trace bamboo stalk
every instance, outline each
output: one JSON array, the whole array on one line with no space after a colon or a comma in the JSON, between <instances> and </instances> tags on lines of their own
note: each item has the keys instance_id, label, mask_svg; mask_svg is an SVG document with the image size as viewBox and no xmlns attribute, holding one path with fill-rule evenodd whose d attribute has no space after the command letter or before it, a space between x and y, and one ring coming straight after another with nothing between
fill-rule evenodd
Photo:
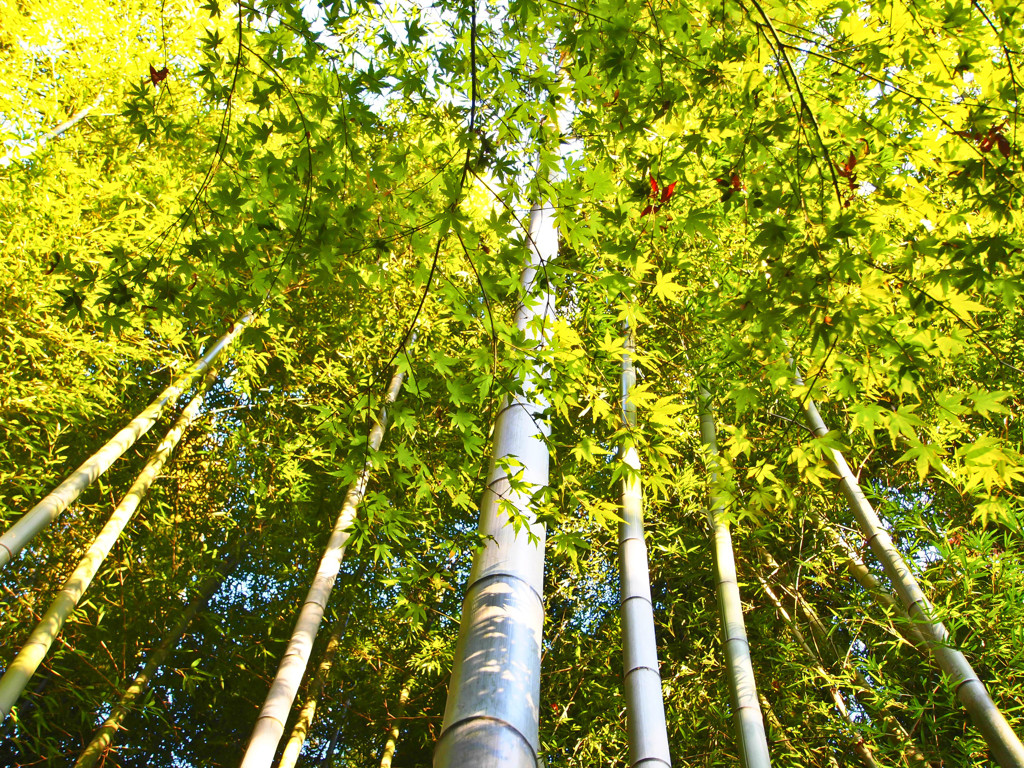
<instances>
[{"instance_id":1,"label":"bamboo stalk","mask_svg":"<svg viewBox=\"0 0 1024 768\"><path fill-rule=\"evenodd\" d=\"M49 141L60 136L85 118L104 101L104 94L100 93L96 98L93 103L83 108L66 120L47 132L31 140L31 146L23 144L20 148L9 152L2 165L8 165L15 160L25 160L31 157Z\"/></svg>"},{"instance_id":2,"label":"bamboo stalk","mask_svg":"<svg viewBox=\"0 0 1024 768\"><path fill-rule=\"evenodd\" d=\"M831 662L836 670L847 665L852 673L853 681L860 690L866 693L877 695L876 690L856 665L847 663L847 658L845 654L840 653L823 621L808 601L798 596L794 591L783 585L783 590L792 597L810 627L817 648L825 650L830 656ZM910 764L926 766L930 764L927 758L913 740L911 735L900 721L882 705L871 706L867 697L860 700L867 710L874 710L874 716L887 725L892 739L903 750Z\"/></svg>"},{"instance_id":3,"label":"bamboo stalk","mask_svg":"<svg viewBox=\"0 0 1024 768\"><path fill-rule=\"evenodd\" d=\"M770 759L763 719L759 703L744 621L736 571L729 523L724 518L724 502L714 487L717 483L720 466L714 421L711 409L711 395L701 384L698 395L701 433L702 441L710 454L708 465L711 489L707 513L714 537L714 560L723 646L732 702L740 761L742 768L770 768Z\"/></svg>"},{"instance_id":4,"label":"bamboo stalk","mask_svg":"<svg viewBox=\"0 0 1024 768\"><path fill-rule=\"evenodd\" d=\"M325 648L313 679L309 685L305 700L290 734L277 768L293 768L296 764L317 710L319 700L338 653L352 610L350 603L344 622L337 620Z\"/></svg>"},{"instance_id":5,"label":"bamboo stalk","mask_svg":"<svg viewBox=\"0 0 1024 768\"><path fill-rule=\"evenodd\" d=\"M889 736L898 747L904 751L909 764L928 766L930 762L913 741L911 736L901 722L883 705L872 704L871 699L877 695L877 690L854 664L849 664L846 656L840 653L827 629L815 610L807 600L803 599L790 587L784 583L780 583L779 587L794 602L810 626L816 652L823 665L832 667L837 670L843 667L849 667L856 689L868 695L864 697L857 696L858 700L873 719L881 720L888 728ZM781 570L781 566L768 552L762 552L769 567L775 571ZM828 655L828 659L824 659L823 652Z\"/></svg>"},{"instance_id":6,"label":"bamboo stalk","mask_svg":"<svg viewBox=\"0 0 1024 768\"><path fill-rule=\"evenodd\" d=\"M814 668L821 678L826 681L829 688L830 695L836 708L854 731L851 741L854 748L867 768L877 768L877 763L874 758L872 751L858 731L857 725L850 713L839 689L831 680L831 676L826 671L819 651L808 642L794 619L785 608L781 601L768 584L766 580L758 576L762 589L792 632L798 643L809 657L815 661Z\"/></svg>"},{"instance_id":7,"label":"bamboo stalk","mask_svg":"<svg viewBox=\"0 0 1024 768\"><path fill-rule=\"evenodd\" d=\"M955 692L988 745L998 763L1005 768L1024 768L1024 747L989 695L985 687L964 655L952 645L948 630L935 618L934 609L862 491L857 480L841 452L827 447L826 456L832 469L839 476L841 489L872 551L881 563L910 617L925 639L925 644L944 673L949 677ZM809 395L802 402L807 424L817 437L823 437L829 433L813 401ZM797 373L797 384L803 386L802 377Z\"/></svg>"},{"instance_id":8,"label":"bamboo stalk","mask_svg":"<svg viewBox=\"0 0 1024 768\"><path fill-rule=\"evenodd\" d=\"M657 651L647 552L644 538L643 505L639 457L632 439L627 436L627 445L622 458L628 469L621 482L621 506L623 519L619 526L620 608L623 639L624 683L629 741L629 766L642 765L646 768L671 765L671 761ZM635 348L632 330L626 325L625 350L621 362L621 394L624 425L631 431L636 427L636 407L628 394L637 381L631 355Z\"/></svg>"},{"instance_id":9,"label":"bamboo stalk","mask_svg":"<svg viewBox=\"0 0 1024 768\"><path fill-rule=\"evenodd\" d=\"M68 119L37 139L37 147L40 147L48 141L59 136L85 118L94 109L101 104L104 98L104 94L100 93L93 103L80 110Z\"/></svg>"},{"instance_id":10,"label":"bamboo stalk","mask_svg":"<svg viewBox=\"0 0 1024 768\"><path fill-rule=\"evenodd\" d=\"M161 472L187 428L198 416L203 400L203 394L216 376L216 371L211 369L207 374L200 391L185 408L177 421L154 452L135 482L91 545L21 650L0 679L0 721L5 719L42 661L66 621L72 614L109 552L133 517L146 494Z\"/></svg>"},{"instance_id":11,"label":"bamboo stalk","mask_svg":"<svg viewBox=\"0 0 1024 768\"><path fill-rule=\"evenodd\" d=\"M341 644L341 631L336 631L330 637L312 684L287 741L277 768L293 768L296 764L310 727L315 716L320 696Z\"/></svg>"},{"instance_id":12,"label":"bamboo stalk","mask_svg":"<svg viewBox=\"0 0 1024 768\"><path fill-rule=\"evenodd\" d=\"M549 454L545 440L551 428L540 418L547 402L536 391L536 379L544 374L536 368L523 383L524 395L508 397L497 417L494 430L493 456L481 505L479 529L484 545L476 554L467 587L441 735L435 748L434 768L498 768L536 768L539 745L539 700L541 644L543 624L543 583L545 526L537 522L532 495L548 485ZM542 343L546 334L542 327L554 313L554 297L542 284L541 272L557 253L558 239L552 209L535 204L531 210L529 230L530 258L520 277L525 299L517 311L516 326L530 339ZM514 458L522 469L513 490L504 462ZM524 522L517 530L509 517L512 511Z\"/></svg>"},{"instance_id":13,"label":"bamboo stalk","mask_svg":"<svg viewBox=\"0 0 1024 768\"><path fill-rule=\"evenodd\" d=\"M349 487L342 509L339 514L300 612L290 640L255 725L242 764L242 768L266 768L272 764L278 745L283 735L287 718L305 671L316 635L340 569L357 511L365 495L369 480L368 463ZM379 449L387 426L390 406L396 401L406 374L397 368L388 388L380 414L370 431L368 442L370 450L375 451Z\"/></svg>"},{"instance_id":14,"label":"bamboo stalk","mask_svg":"<svg viewBox=\"0 0 1024 768\"><path fill-rule=\"evenodd\" d=\"M339 725L334 731L330 740L326 751L320 764L329 768L334 765L335 754L342 731L342 727Z\"/></svg>"},{"instance_id":15,"label":"bamboo stalk","mask_svg":"<svg viewBox=\"0 0 1024 768\"><path fill-rule=\"evenodd\" d=\"M152 427L168 406L173 406L181 395L197 378L205 373L221 354L239 335L252 316L248 314L233 325L203 356L197 360L147 407L33 508L23 516L0 537L0 568L2 568L41 531L57 519L62 512L118 458Z\"/></svg>"},{"instance_id":16,"label":"bamboo stalk","mask_svg":"<svg viewBox=\"0 0 1024 768\"><path fill-rule=\"evenodd\" d=\"M135 677L76 762L74 768L93 768L106 753L123 721L138 699L147 689L154 675L165 662L167 657L181 639L190 624L241 560L242 555L239 551L226 562L221 572L209 578L181 613L177 621L164 636L160 643L147 657L144 667Z\"/></svg>"},{"instance_id":17,"label":"bamboo stalk","mask_svg":"<svg viewBox=\"0 0 1024 768\"><path fill-rule=\"evenodd\" d=\"M894 610L897 616L896 628L907 642L921 650L926 650L926 639L904 608L878 580L870 571L850 544L839 534L826 525L822 527L827 536L834 545L842 551L846 558L843 565L858 583L883 607Z\"/></svg>"},{"instance_id":18,"label":"bamboo stalk","mask_svg":"<svg viewBox=\"0 0 1024 768\"><path fill-rule=\"evenodd\" d=\"M793 743L785 733L785 728L766 697L760 692L758 692L758 699L764 713L767 722L774 727L776 733L774 741L783 745L792 753L797 754L798 751Z\"/></svg>"},{"instance_id":19,"label":"bamboo stalk","mask_svg":"<svg viewBox=\"0 0 1024 768\"><path fill-rule=\"evenodd\" d=\"M401 690L399 699L389 732L388 738L385 744L379 768L391 768L396 750L398 739L400 735L400 720L403 716L411 691L412 679L410 676L405 682Z\"/></svg>"}]
</instances>

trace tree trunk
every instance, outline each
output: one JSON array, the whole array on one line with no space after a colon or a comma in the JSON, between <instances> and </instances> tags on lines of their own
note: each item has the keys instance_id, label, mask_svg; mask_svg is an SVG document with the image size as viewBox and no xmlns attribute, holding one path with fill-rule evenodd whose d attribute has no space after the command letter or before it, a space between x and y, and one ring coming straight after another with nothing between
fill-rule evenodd
<instances>
[{"instance_id":1,"label":"tree trunk","mask_svg":"<svg viewBox=\"0 0 1024 768\"><path fill-rule=\"evenodd\" d=\"M310 653L341 565L350 533L358 508L364 497L369 480L368 463L349 487L342 509L336 521L313 581L302 607L289 643L255 726L242 763L242 768L265 768L271 765L284 730L286 721L308 663ZM391 380L379 417L371 429L368 441L369 450L376 451L380 446L387 426L389 406L396 401L406 374L397 369Z\"/></svg>"},{"instance_id":2,"label":"tree trunk","mask_svg":"<svg viewBox=\"0 0 1024 768\"><path fill-rule=\"evenodd\" d=\"M42 661L65 622L72 613L111 549L137 510L146 494L159 475L186 430L199 414L205 392L216 376L216 370L210 369L207 374L199 392L186 407L177 421L154 452L144 468L105 526L95 538L86 553L21 650L0 679L0 721L5 719Z\"/></svg>"},{"instance_id":3,"label":"tree trunk","mask_svg":"<svg viewBox=\"0 0 1024 768\"><path fill-rule=\"evenodd\" d=\"M548 483L549 454L545 441L550 429L540 417L547 403L536 391L536 378L543 375L537 368L523 383L524 395L508 397L495 423L493 457L483 498L478 531L485 544L476 554L467 587L441 735L435 750L435 768L536 768L539 745L539 692L543 615L544 525L537 523L532 494L540 492ZM537 322L544 323L554 314L554 297L544 285L541 271L557 253L558 237L552 210L533 205L529 227L530 259L521 276L524 298L516 317L517 328L541 344L546 332L537 329ZM520 488L512 489L509 475L521 467ZM519 464L510 470L504 460L514 458ZM518 518L518 526L509 518L512 511Z\"/></svg>"},{"instance_id":4,"label":"tree trunk","mask_svg":"<svg viewBox=\"0 0 1024 768\"><path fill-rule=\"evenodd\" d=\"M736 574L730 528L723 516L725 510L722 499L714 487L718 483L719 462L715 426L711 409L711 395L704 387L700 385L698 395L702 441L710 454L708 464L711 486L708 515L714 538L714 559L723 647L737 732L738 751L742 768L770 768L770 760L764 724L758 698L744 622L741 599Z\"/></svg>"},{"instance_id":5,"label":"tree trunk","mask_svg":"<svg viewBox=\"0 0 1024 768\"><path fill-rule=\"evenodd\" d=\"M896 590L909 615L924 637L926 645L942 670L950 679L956 693L991 750L997 762L1004 768L1024 768L1024 747L990 697L985 687L963 654L952 646L949 634L943 624L934 618L934 610L861 489L859 484L841 452L827 447L826 455L833 470L839 477L841 489L862 532ZM824 437L829 432L809 394L802 403L807 424L818 438ZM803 386L803 379L797 373L797 383Z\"/></svg>"},{"instance_id":6,"label":"tree trunk","mask_svg":"<svg viewBox=\"0 0 1024 768\"><path fill-rule=\"evenodd\" d=\"M252 317L247 315L232 326L200 359L196 361L168 387L144 410L19 520L0 537L0 568L4 567L19 552L43 529L57 519L62 512L118 458L152 427L167 407L174 404L180 396L200 376L205 373L221 354L237 337Z\"/></svg>"},{"instance_id":7,"label":"tree trunk","mask_svg":"<svg viewBox=\"0 0 1024 768\"><path fill-rule=\"evenodd\" d=\"M620 608L623 641L624 682L629 740L629 765L647 768L668 767L671 763L657 651L647 552L644 538L642 494L639 457L632 436L627 436L623 460L627 468L621 483L621 502L623 522L619 524ZM624 426L631 432L636 427L636 407L628 395L636 380L631 354L634 349L633 332L626 326L625 351L622 356L621 391Z\"/></svg>"},{"instance_id":8,"label":"tree trunk","mask_svg":"<svg viewBox=\"0 0 1024 768\"><path fill-rule=\"evenodd\" d=\"M209 578L182 612L177 621L165 635L160 643L148 656L143 669L139 672L75 763L75 768L93 768L106 753L117 731L137 700L147 689L154 675L181 639L190 624L242 559L240 550L226 562L221 572Z\"/></svg>"}]
</instances>

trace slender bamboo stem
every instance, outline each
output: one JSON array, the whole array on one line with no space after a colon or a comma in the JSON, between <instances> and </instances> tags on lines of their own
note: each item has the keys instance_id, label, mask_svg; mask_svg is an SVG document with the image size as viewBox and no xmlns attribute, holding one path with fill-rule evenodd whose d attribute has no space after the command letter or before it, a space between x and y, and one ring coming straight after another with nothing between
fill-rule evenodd
<instances>
[{"instance_id":1,"label":"slender bamboo stem","mask_svg":"<svg viewBox=\"0 0 1024 768\"><path fill-rule=\"evenodd\" d=\"M837 670L844 666L849 668L857 691L867 695L858 697L858 701L873 719L879 720L886 725L891 739L903 751L910 765L930 765L928 759L913 741L911 735L897 718L882 705L872 703L872 699L878 695L876 687L870 683L855 665L849 664L845 654L840 653L826 627L810 603L797 594L792 588L783 583L778 586L793 602L810 626L816 652L823 665ZM781 570L780 566L768 552L763 553L769 567L776 571Z\"/></svg>"},{"instance_id":2,"label":"slender bamboo stem","mask_svg":"<svg viewBox=\"0 0 1024 768\"><path fill-rule=\"evenodd\" d=\"M334 731L330 740L326 751L320 764L329 768L334 765L335 752L342 732L342 727L339 725Z\"/></svg>"},{"instance_id":3,"label":"slender bamboo stem","mask_svg":"<svg viewBox=\"0 0 1024 768\"><path fill-rule=\"evenodd\" d=\"M211 368L207 374L200 391L185 408L177 421L154 452L137 479L101 531L95 538L86 553L21 650L0 679L0 721L5 719L42 661L65 623L72 613L111 549L139 507L146 494L161 472L187 428L198 416L203 400L203 394L217 374Z\"/></svg>"},{"instance_id":4,"label":"slender bamboo stem","mask_svg":"<svg viewBox=\"0 0 1024 768\"><path fill-rule=\"evenodd\" d=\"M848 663L847 654L840 653L823 621L807 600L803 599L788 587L783 586L784 591L792 598L810 627L817 648L826 652L833 667L837 670L843 666L848 666L852 673L853 681L860 691L877 696L877 690L856 666ZM913 765L929 765L928 759L914 742L911 735L900 721L882 705L873 707L868 704L868 695L859 700L868 711L874 710L873 716L886 724L892 738L904 751L909 763Z\"/></svg>"},{"instance_id":5,"label":"slender bamboo stem","mask_svg":"<svg viewBox=\"0 0 1024 768\"><path fill-rule=\"evenodd\" d=\"M237 337L252 317L247 315L232 326L201 358L196 361L168 387L144 410L19 520L0 537L0 568L2 568L42 530L56 520L62 512L118 458L151 428L168 406L172 406L197 378L205 373L221 354Z\"/></svg>"},{"instance_id":6,"label":"slender bamboo stem","mask_svg":"<svg viewBox=\"0 0 1024 768\"><path fill-rule=\"evenodd\" d=\"M279 743L283 735L287 718L305 671L316 635L340 569L357 511L365 495L369 480L369 464L367 463L350 486L341 511L335 523L312 584L307 594L288 645L254 728L242 764L242 768L266 768L272 764ZM390 406L395 402L404 382L405 372L396 368L385 396L384 404L376 421L371 429L368 441L369 449L375 451L379 449L387 426Z\"/></svg>"},{"instance_id":7,"label":"slender bamboo stem","mask_svg":"<svg viewBox=\"0 0 1024 768\"><path fill-rule=\"evenodd\" d=\"M758 692L758 699L764 713L767 722L775 728L775 742L783 744L790 752L797 753L796 747L786 734L785 728L766 697L760 692Z\"/></svg>"},{"instance_id":8,"label":"slender bamboo stem","mask_svg":"<svg viewBox=\"0 0 1024 768\"><path fill-rule=\"evenodd\" d=\"M160 643L147 657L144 667L135 677L76 762L74 768L93 768L107 752L117 731L137 700L147 689L153 677L179 642L190 624L241 560L241 552L237 552L225 563L220 572L209 578L181 613L177 621L164 636Z\"/></svg>"},{"instance_id":9,"label":"slender bamboo stem","mask_svg":"<svg viewBox=\"0 0 1024 768\"><path fill-rule=\"evenodd\" d=\"M312 684L287 741L277 768L293 768L296 764L310 727L311 727L326 680L335 660L341 644L341 631L336 631L330 637Z\"/></svg>"},{"instance_id":10,"label":"slender bamboo stem","mask_svg":"<svg viewBox=\"0 0 1024 768\"><path fill-rule=\"evenodd\" d=\"M508 397L495 423L492 461L481 505L479 529L484 546L477 552L468 582L443 724L434 757L434 768L501 766L505 768L536 768L539 745L539 700L541 644L543 624L543 583L545 527L536 521L534 496L548 484L549 455L545 440L551 428L540 418L547 402L536 391L536 380L544 373L536 368L523 383L524 394ZM547 320L554 315L554 297L546 288L542 272L557 252L558 237L552 209L534 205L529 220L530 259L520 276L525 298L517 313L516 325L530 339L543 344ZM517 475L515 489L509 474ZM506 462L515 459L514 469Z\"/></svg>"},{"instance_id":11,"label":"slender bamboo stem","mask_svg":"<svg viewBox=\"0 0 1024 768\"><path fill-rule=\"evenodd\" d=\"M104 95L100 94L93 103L80 110L68 119L37 139L38 146L42 146L43 143L59 136L82 120L103 101Z\"/></svg>"},{"instance_id":12,"label":"slender bamboo stem","mask_svg":"<svg viewBox=\"0 0 1024 768\"><path fill-rule=\"evenodd\" d=\"M39 136L31 141L31 146L23 145L18 149L9 153L5 160L7 165L14 160L24 160L31 157L50 140L58 137L84 119L97 107L101 104L104 98L104 94L100 93L93 103L81 109L71 117L46 133Z\"/></svg>"},{"instance_id":13,"label":"slender bamboo stem","mask_svg":"<svg viewBox=\"0 0 1024 768\"><path fill-rule=\"evenodd\" d=\"M404 714L405 708L411 692L412 678L408 677L405 681L401 690L399 700L394 714L391 719L392 723L387 740L385 744L379 768L391 768L401 730L400 721Z\"/></svg>"},{"instance_id":14,"label":"slender bamboo stem","mask_svg":"<svg viewBox=\"0 0 1024 768\"><path fill-rule=\"evenodd\" d=\"M1024 768L1024 746L988 694L987 690L964 655L952 645L948 631L935 616L934 609L862 491L856 478L841 452L827 447L826 456L833 470L839 477L841 489L872 551L878 559L902 601L907 612L925 639L926 646L942 670L949 678L957 695L986 741L996 760L1004 768ZM803 408L808 426L819 439L829 433L811 397L803 399ZM802 377L797 373L797 385L803 385Z\"/></svg>"},{"instance_id":15,"label":"slender bamboo stem","mask_svg":"<svg viewBox=\"0 0 1024 768\"><path fill-rule=\"evenodd\" d=\"M714 421L711 408L711 394L701 385L698 394L701 434L702 440L710 455L708 464L711 488L708 509L708 515L714 538L714 558L723 647L730 688L740 762L743 768L770 768L770 759L763 719L758 698L744 622L741 598L738 585L729 523L724 518L725 505L719 492L715 490L720 466Z\"/></svg>"},{"instance_id":16,"label":"slender bamboo stem","mask_svg":"<svg viewBox=\"0 0 1024 768\"><path fill-rule=\"evenodd\" d=\"M842 551L846 558L843 565L855 580L884 608L894 610L897 615L896 628L907 642L925 652L927 644L924 636L903 607L869 570L852 546L839 534L826 525L823 529L826 535L834 545Z\"/></svg>"},{"instance_id":17,"label":"slender bamboo stem","mask_svg":"<svg viewBox=\"0 0 1024 768\"><path fill-rule=\"evenodd\" d=\"M671 761L657 651L647 552L644 538L643 505L639 457L631 437L627 437L623 460L628 469L621 482L621 505L623 521L619 524L620 609L623 639L624 683L629 743L629 765L650 768L671 766ZM626 325L625 350L621 362L621 394L624 425L631 431L636 427L636 407L628 394L637 381L631 355L635 348L632 330Z\"/></svg>"},{"instance_id":18,"label":"slender bamboo stem","mask_svg":"<svg viewBox=\"0 0 1024 768\"><path fill-rule=\"evenodd\" d=\"M858 727L848 709L838 686L833 683L831 677L824 668L824 663L818 650L812 647L805 637L794 619L785 608L781 601L768 584L766 580L758 575L758 580L764 592L775 607L780 616L789 627L799 644L807 655L816 662L814 666L815 670L828 686L831 698L836 707L853 731L851 738L852 745L867 768L877 768L877 763L874 758L872 751L858 731Z\"/></svg>"},{"instance_id":19,"label":"slender bamboo stem","mask_svg":"<svg viewBox=\"0 0 1024 768\"><path fill-rule=\"evenodd\" d=\"M313 679L308 688L305 700L290 734L277 768L293 768L296 764L317 710L319 700L339 651L345 631L352 613L351 603L343 621L337 620L325 648Z\"/></svg>"}]
</instances>

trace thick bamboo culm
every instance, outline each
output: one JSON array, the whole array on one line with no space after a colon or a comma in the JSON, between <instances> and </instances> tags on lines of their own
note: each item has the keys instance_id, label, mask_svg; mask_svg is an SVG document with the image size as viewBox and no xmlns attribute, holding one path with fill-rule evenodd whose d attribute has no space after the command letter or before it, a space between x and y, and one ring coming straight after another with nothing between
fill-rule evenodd
<instances>
[{"instance_id":1,"label":"thick bamboo culm","mask_svg":"<svg viewBox=\"0 0 1024 768\"><path fill-rule=\"evenodd\" d=\"M144 410L19 520L0 537L0 568L4 567L41 531L57 519L62 512L142 436L151 428L168 406L172 406L197 378L205 373L221 354L237 337L252 317L247 315L232 326L201 358L196 361L168 387Z\"/></svg>"},{"instance_id":2,"label":"thick bamboo culm","mask_svg":"<svg viewBox=\"0 0 1024 768\"><path fill-rule=\"evenodd\" d=\"M199 414L203 400L203 394L216 376L216 371L210 368L198 393L186 407L177 421L154 452L135 482L91 545L18 654L0 679L0 721L5 719L49 650L64 624L74 611L106 557L136 512L149 489L158 477L184 433Z\"/></svg>"},{"instance_id":3,"label":"thick bamboo culm","mask_svg":"<svg viewBox=\"0 0 1024 768\"><path fill-rule=\"evenodd\" d=\"M643 502L639 457L631 436L627 434L627 447L621 456L628 469L621 482L621 510L623 519L619 526L620 606L622 632L625 694L629 752L629 765L650 768L671 765L668 737L657 651L653 607L643 521ZM637 380L633 364L634 340L632 330L627 326L621 365L621 397L624 424L630 432L636 427L636 407L628 395Z\"/></svg>"},{"instance_id":4,"label":"thick bamboo culm","mask_svg":"<svg viewBox=\"0 0 1024 768\"><path fill-rule=\"evenodd\" d=\"M737 578L729 523L724 518L724 503L715 488L718 482L719 466L717 441L710 394L705 387L699 386L698 400L702 441L709 454L709 483L711 487L708 506L708 515L714 541L714 562L724 654L737 733L737 745L741 766L745 768L770 768L770 758L763 719L758 697L745 627Z\"/></svg>"},{"instance_id":5,"label":"thick bamboo culm","mask_svg":"<svg viewBox=\"0 0 1024 768\"><path fill-rule=\"evenodd\" d=\"M331 533L312 583L301 609L288 645L257 720L242 762L242 768L268 768L273 762L278 745L284 733L285 724L307 666L310 654L343 560L353 524L369 483L370 468L368 455L366 463L348 489L343 505ZM368 451L378 451L388 424L389 408L397 401L406 373L397 367L386 393L383 406L369 434Z\"/></svg>"},{"instance_id":6,"label":"thick bamboo culm","mask_svg":"<svg viewBox=\"0 0 1024 768\"><path fill-rule=\"evenodd\" d=\"M546 403L535 390L535 377L523 381L524 395L509 397L495 421L493 455L482 503L478 530L485 545L477 552L467 585L441 735L435 749L434 768L536 768L539 745L540 664L543 622L543 587L545 527L537 522L532 495L548 484L549 455L546 440L550 427L540 418ZM529 227L530 257L521 277L524 299L516 314L516 325L528 338L542 344L546 333L543 328L554 314L554 298L544 284L543 268L557 253L558 238L553 209L533 205ZM515 459L530 492L512 490L504 460ZM517 531L510 520L510 508L526 522Z\"/></svg>"},{"instance_id":7,"label":"thick bamboo culm","mask_svg":"<svg viewBox=\"0 0 1024 768\"><path fill-rule=\"evenodd\" d=\"M105 755L125 718L148 688L153 677L182 638L191 623L241 560L241 551L231 556L218 573L207 580L181 613L175 623L165 634L159 645L148 654L143 668L135 677L76 762L74 768L93 768Z\"/></svg>"},{"instance_id":8,"label":"thick bamboo culm","mask_svg":"<svg viewBox=\"0 0 1024 768\"><path fill-rule=\"evenodd\" d=\"M869 502L841 452L832 448L826 448L826 457L839 480L841 489L866 541L893 585L911 619L924 637L926 646L942 670L949 678L958 697L984 738L997 762L1004 768L1024 768L1024 746L989 696L987 690L964 655L952 646L948 630L935 617L933 608ZM829 433L813 401L808 394L802 403L807 425L819 439ZM798 372L796 378L798 386L804 384Z\"/></svg>"}]
</instances>

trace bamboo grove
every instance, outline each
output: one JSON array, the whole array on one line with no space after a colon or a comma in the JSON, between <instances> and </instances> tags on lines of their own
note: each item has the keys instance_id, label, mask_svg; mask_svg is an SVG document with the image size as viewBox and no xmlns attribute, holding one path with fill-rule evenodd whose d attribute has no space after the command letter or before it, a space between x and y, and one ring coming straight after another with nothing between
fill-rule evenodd
<instances>
[{"instance_id":1,"label":"bamboo grove","mask_svg":"<svg viewBox=\"0 0 1024 768\"><path fill-rule=\"evenodd\" d=\"M1007 0L724 2L477 0L187 3L28 1L0 6L0 617L0 764L16 766L721 766L1024 766L1024 398L1021 81L1024 10Z\"/></svg>"}]
</instances>

